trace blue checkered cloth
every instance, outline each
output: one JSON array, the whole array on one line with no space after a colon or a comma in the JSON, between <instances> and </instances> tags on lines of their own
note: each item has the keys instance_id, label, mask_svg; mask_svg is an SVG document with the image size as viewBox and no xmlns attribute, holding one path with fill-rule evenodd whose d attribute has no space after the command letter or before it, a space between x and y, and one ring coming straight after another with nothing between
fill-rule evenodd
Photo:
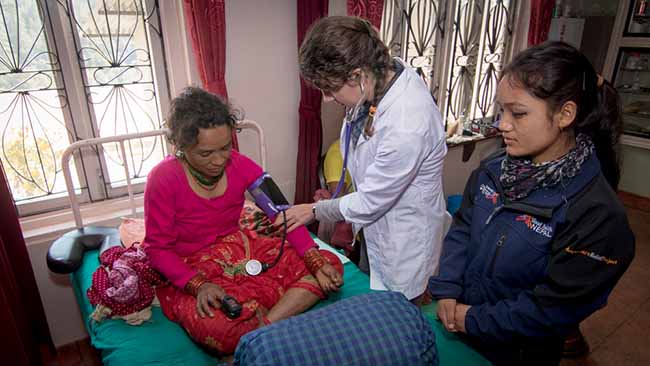
<instances>
[{"instance_id":1,"label":"blue checkered cloth","mask_svg":"<svg viewBox=\"0 0 650 366\"><path fill-rule=\"evenodd\" d=\"M254 331L241 338L234 356L234 365L257 366L285 366L290 365L321 366L344 365L348 366L417 365L438 365L438 360L434 333L424 315L401 294L393 292L375 292L344 299L326 307L297 316Z\"/></svg>"}]
</instances>

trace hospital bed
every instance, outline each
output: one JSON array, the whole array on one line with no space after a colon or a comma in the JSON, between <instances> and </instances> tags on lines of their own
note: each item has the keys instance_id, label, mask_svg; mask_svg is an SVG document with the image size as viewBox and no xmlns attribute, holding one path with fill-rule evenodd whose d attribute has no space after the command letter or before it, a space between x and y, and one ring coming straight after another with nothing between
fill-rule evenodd
<instances>
[{"instance_id":1,"label":"hospital bed","mask_svg":"<svg viewBox=\"0 0 650 366\"><path fill-rule=\"evenodd\" d=\"M124 141L164 135L164 130L102 138L88 139L73 143L62 155L62 166L77 230L67 233L52 244L47 256L48 267L55 273L70 273L73 289L92 344L101 354L103 364L107 366L148 365L192 366L217 364L218 360L207 354L189 338L181 327L166 318L159 307L153 306L151 320L137 326L133 326L120 319L110 319L99 322L91 320L90 316L94 309L85 293L92 284L92 275L99 266L99 253L106 248L120 244L118 228L84 226L73 184L68 163L74 151L81 148L117 142L124 164L128 195L132 216L136 215L135 195L132 188ZM446 332L435 316L436 302L421 308L435 333L440 366L460 365L465 366L477 366L490 365L487 361L453 334ZM355 265L344 257L340 256L344 262L344 284L339 292L320 302L313 309L324 307L341 299L370 292L368 276L360 271ZM257 123L248 120L240 122L237 126L239 130L251 130L256 133L259 158L262 166L266 170L266 149L263 132ZM315 238L321 248L339 253L327 244Z\"/></svg>"}]
</instances>

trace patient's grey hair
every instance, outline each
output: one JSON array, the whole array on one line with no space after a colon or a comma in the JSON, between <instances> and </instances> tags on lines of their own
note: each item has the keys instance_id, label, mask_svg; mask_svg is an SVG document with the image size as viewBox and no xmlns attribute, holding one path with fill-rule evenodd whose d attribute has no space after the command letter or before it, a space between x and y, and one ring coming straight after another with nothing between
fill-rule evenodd
<instances>
[{"instance_id":1,"label":"patient's grey hair","mask_svg":"<svg viewBox=\"0 0 650 366\"><path fill-rule=\"evenodd\" d=\"M218 96L197 87L186 87L181 94L172 100L171 106L166 125L169 130L167 136L168 140L179 150L183 150L196 144L199 131L200 128L209 128L226 125L232 128L239 118L239 111L233 109L232 106L223 100Z\"/></svg>"}]
</instances>

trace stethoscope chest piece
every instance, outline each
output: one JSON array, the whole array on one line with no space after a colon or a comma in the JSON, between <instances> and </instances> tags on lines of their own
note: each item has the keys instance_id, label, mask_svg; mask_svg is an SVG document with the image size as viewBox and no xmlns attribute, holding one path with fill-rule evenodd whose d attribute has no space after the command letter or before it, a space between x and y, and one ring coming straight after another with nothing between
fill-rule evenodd
<instances>
[{"instance_id":1,"label":"stethoscope chest piece","mask_svg":"<svg viewBox=\"0 0 650 366\"><path fill-rule=\"evenodd\" d=\"M253 259L246 261L245 267L246 273L252 276L256 276L260 274L262 271L262 264L259 260Z\"/></svg>"}]
</instances>

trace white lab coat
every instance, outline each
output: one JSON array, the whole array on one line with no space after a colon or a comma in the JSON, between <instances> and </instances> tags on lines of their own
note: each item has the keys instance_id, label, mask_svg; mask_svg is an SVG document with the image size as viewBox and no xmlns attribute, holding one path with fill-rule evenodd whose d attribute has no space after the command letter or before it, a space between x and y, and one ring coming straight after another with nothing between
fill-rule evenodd
<instances>
[{"instance_id":1,"label":"white lab coat","mask_svg":"<svg viewBox=\"0 0 650 366\"><path fill-rule=\"evenodd\" d=\"M339 208L346 221L353 224L355 235L363 227L366 240L372 289L399 291L411 300L425 291L429 277L437 271L442 245L446 206L442 184L443 161L447 151L443 122L440 114L423 79L398 59L406 68L379 103L373 124L374 134L368 138L361 134L355 148L349 147L348 167L357 191L341 198ZM344 125L341 132L342 145L344 140ZM341 151L345 153L345 146L341 145Z\"/></svg>"}]
</instances>

